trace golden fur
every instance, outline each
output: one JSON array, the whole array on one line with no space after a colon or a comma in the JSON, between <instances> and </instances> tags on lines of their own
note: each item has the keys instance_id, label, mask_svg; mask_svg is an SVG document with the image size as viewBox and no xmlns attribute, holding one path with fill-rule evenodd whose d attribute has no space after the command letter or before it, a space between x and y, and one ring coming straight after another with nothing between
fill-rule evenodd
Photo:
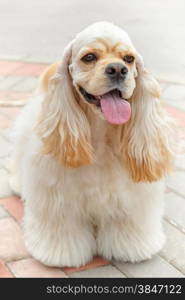
<instances>
[{"instance_id":1,"label":"golden fur","mask_svg":"<svg viewBox=\"0 0 185 300\"><path fill-rule=\"evenodd\" d=\"M66 167L75 168L85 165L92 164L94 160L92 150L90 144L87 143L87 139L85 138L81 138L75 142L73 141L73 137L71 136L66 136L62 144L59 143L61 139L60 138L59 130L58 126L57 126L51 135L46 138L43 138L43 144L42 153L45 154L50 154L55 158L56 158L59 163ZM62 126L62 130L69 131L64 127L66 126Z\"/></svg>"},{"instance_id":2,"label":"golden fur","mask_svg":"<svg viewBox=\"0 0 185 300\"><path fill-rule=\"evenodd\" d=\"M108 22L99 22L89 26L77 35L64 50L61 61L49 67L41 77L39 92L22 111L15 123L12 136L12 146L10 180L10 187L25 200L24 234L26 247L34 258L49 266L66 267L79 267L90 261L94 255L100 255L107 259L134 263L144 261L160 251L165 241L162 225L163 221L164 175L170 170L171 156L170 123L161 105L159 85L150 73L146 71L142 58L135 49L127 33L120 28ZM129 69L125 76L119 71L114 81L106 73L106 64L118 62ZM93 51L94 59L89 64L82 56ZM126 119L119 119L119 112L123 115L127 112L128 106L131 112ZM132 54L135 59L130 62L125 59L124 54ZM108 116L104 109L108 100ZM108 118L114 114L113 118Z\"/></svg>"},{"instance_id":3,"label":"golden fur","mask_svg":"<svg viewBox=\"0 0 185 300\"><path fill-rule=\"evenodd\" d=\"M106 78L104 74L105 67L110 63L117 62L123 62L122 58L126 55L135 55L135 62L131 64L125 63L130 72L136 75L141 75L136 80L136 87L132 95L129 89L132 84L132 77L128 78L125 88L130 97L129 101L133 107L143 96L148 94L152 98L160 98L160 89L158 84L148 72L143 68L141 59L137 55L135 51L129 47L120 43L110 46L110 42L104 39L99 39L81 49L74 60L74 64L69 66L69 70L70 74L61 74L62 67L60 67L63 63L56 63L51 65L43 74L40 81L41 90L46 94L46 98L43 104L42 114L39 123L41 126L49 112L49 106L52 98L52 94L56 92L58 85L62 85L62 77L66 76L72 92L75 103L71 104L83 114L88 124L94 113L100 114L94 106L85 102L81 97L79 90L79 86L83 86L88 92L96 95L103 94L106 90ZM153 157L150 147L150 136L143 137L143 155L142 159L138 159L131 151L132 144L130 141L137 122L137 111L128 123L122 126L122 135L120 139L120 147L123 161L127 168L132 179L136 182L145 181L150 182L159 180L162 177L170 170L171 160L171 154L161 135L161 130L156 130L156 136L152 142L154 147L158 147L158 157ZM54 130L47 136L42 138L43 144L42 153L47 154L52 154L59 162L65 166L74 168L85 165L91 164L95 161L93 147L91 139L91 132L80 134L77 138L70 131L70 124L66 121L57 120ZM114 140L116 143L116 131L120 132L120 126L106 125L109 130L107 133L107 142L114 150ZM79 59L83 56L93 52L98 56L98 60L96 64L85 64ZM159 108L160 104L156 103L152 103L156 100L150 99L153 106L153 112L160 115ZM73 70L77 65L80 70L80 75L76 81L76 75ZM68 64L71 58L70 54L68 58ZM42 137L42 131L37 130ZM70 110L75 108L69 105ZM61 96L60 101L64 101ZM74 85L72 85L72 76ZM138 64L135 63L138 59ZM115 130L110 130L111 127Z\"/></svg>"},{"instance_id":4,"label":"golden fur","mask_svg":"<svg viewBox=\"0 0 185 300\"><path fill-rule=\"evenodd\" d=\"M59 62L57 63L55 63L49 66L44 72L41 76L40 79L40 90L44 92L47 92L48 90L48 88L51 77L53 77L56 73L59 66Z\"/></svg>"}]
</instances>

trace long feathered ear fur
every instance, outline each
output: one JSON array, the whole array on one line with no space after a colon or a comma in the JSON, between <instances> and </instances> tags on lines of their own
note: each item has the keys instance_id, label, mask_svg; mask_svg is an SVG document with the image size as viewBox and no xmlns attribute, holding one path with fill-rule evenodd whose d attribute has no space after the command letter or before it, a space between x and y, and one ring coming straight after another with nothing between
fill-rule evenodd
<instances>
[{"instance_id":1,"label":"long feathered ear fur","mask_svg":"<svg viewBox=\"0 0 185 300\"><path fill-rule=\"evenodd\" d=\"M44 154L50 154L65 167L70 167L74 168L93 163L93 151L91 145L91 133L89 124L85 114L79 105L77 96L72 85L72 80L68 70L72 49L72 42L65 48L63 55L62 62L59 66L53 64L45 73L41 79L41 88L44 94L44 98L42 104L40 117L36 129L43 143L42 152ZM55 73L53 77L51 77L52 73ZM56 68L58 72L55 72Z\"/></svg>"},{"instance_id":2,"label":"long feathered ear fur","mask_svg":"<svg viewBox=\"0 0 185 300\"><path fill-rule=\"evenodd\" d=\"M158 84L151 74L146 71L143 65L142 57L138 56L137 61L137 69L138 75L136 81L136 88L131 100L132 114L131 120L125 125L124 132L125 137L123 147L124 157L125 163L133 180L136 182L151 182L159 180L163 176L170 171L171 167L172 154L170 142L170 129L168 117L163 109L159 99L160 95L160 89Z\"/></svg>"}]
</instances>

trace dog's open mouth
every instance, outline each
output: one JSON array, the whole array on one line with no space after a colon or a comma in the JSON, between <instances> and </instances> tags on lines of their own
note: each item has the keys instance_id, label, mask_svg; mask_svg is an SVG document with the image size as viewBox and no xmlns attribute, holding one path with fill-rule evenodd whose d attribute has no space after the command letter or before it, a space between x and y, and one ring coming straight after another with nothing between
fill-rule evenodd
<instances>
[{"instance_id":1,"label":"dog's open mouth","mask_svg":"<svg viewBox=\"0 0 185 300\"><path fill-rule=\"evenodd\" d=\"M95 105L100 108L104 116L107 121L113 124L123 124L127 122L130 119L131 115L131 108L130 104L127 100L122 98L121 92L117 89L112 90L105 94L99 96L95 96L86 92L81 86L79 89L81 93L84 97L86 101Z\"/></svg>"}]
</instances>

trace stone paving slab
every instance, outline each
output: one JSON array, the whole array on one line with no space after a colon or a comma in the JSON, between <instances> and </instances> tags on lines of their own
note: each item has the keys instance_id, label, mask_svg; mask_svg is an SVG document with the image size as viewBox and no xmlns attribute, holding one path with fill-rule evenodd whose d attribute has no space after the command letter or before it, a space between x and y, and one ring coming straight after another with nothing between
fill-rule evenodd
<instances>
[{"instance_id":1,"label":"stone paving slab","mask_svg":"<svg viewBox=\"0 0 185 300\"><path fill-rule=\"evenodd\" d=\"M28 101L30 97L30 92L20 92L8 90L0 90L0 103L1 107L10 107L21 106L25 105L25 100ZM24 104L16 104L18 103L22 103ZM23 101L24 99L24 102Z\"/></svg>"},{"instance_id":2,"label":"stone paving slab","mask_svg":"<svg viewBox=\"0 0 185 300\"><path fill-rule=\"evenodd\" d=\"M175 161L175 164L176 168L181 169L185 171L185 155L179 155Z\"/></svg>"},{"instance_id":3,"label":"stone paving slab","mask_svg":"<svg viewBox=\"0 0 185 300\"><path fill-rule=\"evenodd\" d=\"M0 207L0 219L6 217L8 217L9 216L6 210L1 206Z\"/></svg>"},{"instance_id":4,"label":"stone paving slab","mask_svg":"<svg viewBox=\"0 0 185 300\"><path fill-rule=\"evenodd\" d=\"M115 266L128 277L149 277L147 278L163 277L167 278L168 277L183 277L183 274L180 272L174 267L163 259L158 256L155 256L150 260L136 264L127 263L115 262L114 263Z\"/></svg>"},{"instance_id":5,"label":"stone paving slab","mask_svg":"<svg viewBox=\"0 0 185 300\"><path fill-rule=\"evenodd\" d=\"M4 168L4 157L0 157L0 170L3 166Z\"/></svg>"},{"instance_id":6,"label":"stone paving slab","mask_svg":"<svg viewBox=\"0 0 185 300\"><path fill-rule=\"evenodd\" d=\"M38 83L38 79L34 77L30 77L26 78L27 77L22 77L22 80L17 83L17 84L13 86L12 90L14 91L29 92L36 89L36 87Z\"/></svg>"},{"instance_id":7,"label":"stone paving slab","mask_svg":"<svg viewBox=\"0 0 185 300\"><path fill-rule=\"evenodd\" d=\"M20 259L24 257L28 257L29 255L25 247L21 230L17 223L11 218L4 218L0 220L0 235L1 239L0 248L0 258L4 260L4 261L8 261Z\"/></svg>"},{"instance_id":8,"label":"stone paving slab","mask_svg":"<svg viewBox=\"0 0 185 300\"><path fill-rule=\"evenodd\" d=\"M118 270L118 269L111 265L107 266L105 266L93 269L86 270L81 272L75 272L71 274L70 275L71 278L98 278L125 278L124 274Z\"/></svg>"},{"instance_id":9,"label":"stone paving slab","mask_svg":"<svg viewBox=\"0 0 185 300\"><path fill-rule=\"evenodd\" d=\"M167 186L169 187L179 194L181 194L184 198L185 196L185 175L184 171L180 170L175 172L170 176L168 176L167 181Z\"/></svg>"},{"instance_id":10,"label":"stone paving slab","mask_svg":"<svg viewBox=\"0 0 185 300\"><path fill-rule=\"evenodd\" d=\"M25 259L11 262L7 264L12 273L16 276L14 277L20 278L24 277L25 278L27 277L32 278L36 277L47 278L67 278L67 275L58 268L52 268L45 266L37 261L33 259L29 258L30 259Z\"/></svg>"},{"instance_id":11,"label":"stone paving slab","mask_svg":"<svg viewBox=\"0 0 185 300\"><path fill-rule=\"evenodd\" d=\"M174 226L173 221L171 225L167 222L165 222L165 231L167 236L167 240L165 245L163 249L160 254L167 262L171 264L179 270L185 275L185 234L180 231L179 229Z\"/></svg>"},{"instance_id":12,"label":"stone paving slab","mask_svg":"<svg viewBox=\"0 0 185 300\"><path fill-rule=\"evenodd\" d=\"M2 158L8 155L10 147L10 144L4 137L0 136L0 150L1 148L0 153L0 158Z\"/></svg>"},{"instance_id":13,"label":"stone paving slab","mask_svg":"<svg viewBox=\"0 0 185 300\"><path fill-rule=\"evenodd\" d=\"M176 84L169 84L164 90L162 95L164 99L170 100L175 103L176 101L180 100L184 101L185 104L185 89L184 85ZM184 106L185 106L184 104L183 108L185 108Z\"/></svg>"},{"instance_id":14,"label":"stone paving slab","mask_svg":"<svg viewBox=\"0 0 185 300\"><path fill-rule=\"evenodd\" d=\"M12 194L12 190L10 188L8 180L8 174L7 170L6 170L3 168L1 168L0 171L0 198L5 197L11 196Z\"/></svg>"},{"instance_id":15,"label":"stone paving slab","mask_svg":"<svg viewBox=\"0 0 185 300\"><path fill-rule=\"evenodd\" d=\"M6 211L10 212L9 213L18 223L22 224L22 223L24 212L23 200L16 196L10 196L12 197L0 198L0 208L3 209L3 208L7 210Z\"/></svg>"},{"instance_id":16,"label":"stone paving slab","mask_svg":"<svg viewBox=\"0 0 185 300\"><path fill-rule=\"evenodd\" d=\"M181 231L185 233L185 198L182 197L172 192L170 192L165 195L165 214L166 218L174 224L176 224L181 230Z\"/></svg>"},{"instance_id":17,"label":"stone paving slab","mask_svg":"<svg viewBox=\"0 0 185 300\"><path fill-rule=\"evenodd\" d=\"M7 77L0 76L0 90L6 90L10 89L15 85L21 81L23 80L23 78L19 76L20 77L16 76L5 76Z\"/></svg>"},{"instance_id":18,"label":"stone paving slab","mask_svg":"<svg viewBox=\"0 0 185 300\"><path fill-rule=\"evenodd\" d=\"M185 111L185 98L184 100L180 99L174 99L176 100L172 99L168 99L168 101L167 102L174 107L175 107L184 111Z\"/></svg>"},{"instance_id":19,"label":"stone paving slab","mask_svg":"<svg viewBox=\"0 0 185 300\"><path fill-rule=\"evenodd\" d=\"M10 126L10 122L4 115L0 115L0 119L1 129L4 129L9 127Z\"/></svg>"},{"instance_id":20,"label":"stone paving slab","mask_svg":"<svg viewBox=\"0 0 185 300\"><path fill-rule=\"evenodd\" d=\"M8 268L3 261L0 260L0 278L13 278L13 274L10 272Z\"/></svg>"}]
</instances>

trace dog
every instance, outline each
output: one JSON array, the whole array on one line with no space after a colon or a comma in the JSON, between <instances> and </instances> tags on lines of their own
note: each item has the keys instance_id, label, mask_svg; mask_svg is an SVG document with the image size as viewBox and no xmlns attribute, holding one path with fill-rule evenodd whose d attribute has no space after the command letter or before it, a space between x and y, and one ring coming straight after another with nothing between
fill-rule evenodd
<instances>
[{"instance_id":1,"label":"dog","mask_svg":"<svg viewBox=\"0 0 185 300\"><path fill-rule=\"evenodd\" d=\"M33 257L49 266L58 266L78 267L85 264L92 259L94 255L99 255L109 260L116 260L134 263L149 259L163 247L165 237L162 226L164 187L165 175L171 170L172 154L170 143L170 123L160 100L160 87L152 75L145 69L142 57L135 49L128 35L124 30L109 22L98 22L87 27L72 40L64 50L61 61L50 66L41 77L37 94L24 108L14 125L12 137L14 142L11 157L12 164L10 184L16 194L20 194L25 202L24 233L26 247Z\"/></svg>"}]
</instances>

